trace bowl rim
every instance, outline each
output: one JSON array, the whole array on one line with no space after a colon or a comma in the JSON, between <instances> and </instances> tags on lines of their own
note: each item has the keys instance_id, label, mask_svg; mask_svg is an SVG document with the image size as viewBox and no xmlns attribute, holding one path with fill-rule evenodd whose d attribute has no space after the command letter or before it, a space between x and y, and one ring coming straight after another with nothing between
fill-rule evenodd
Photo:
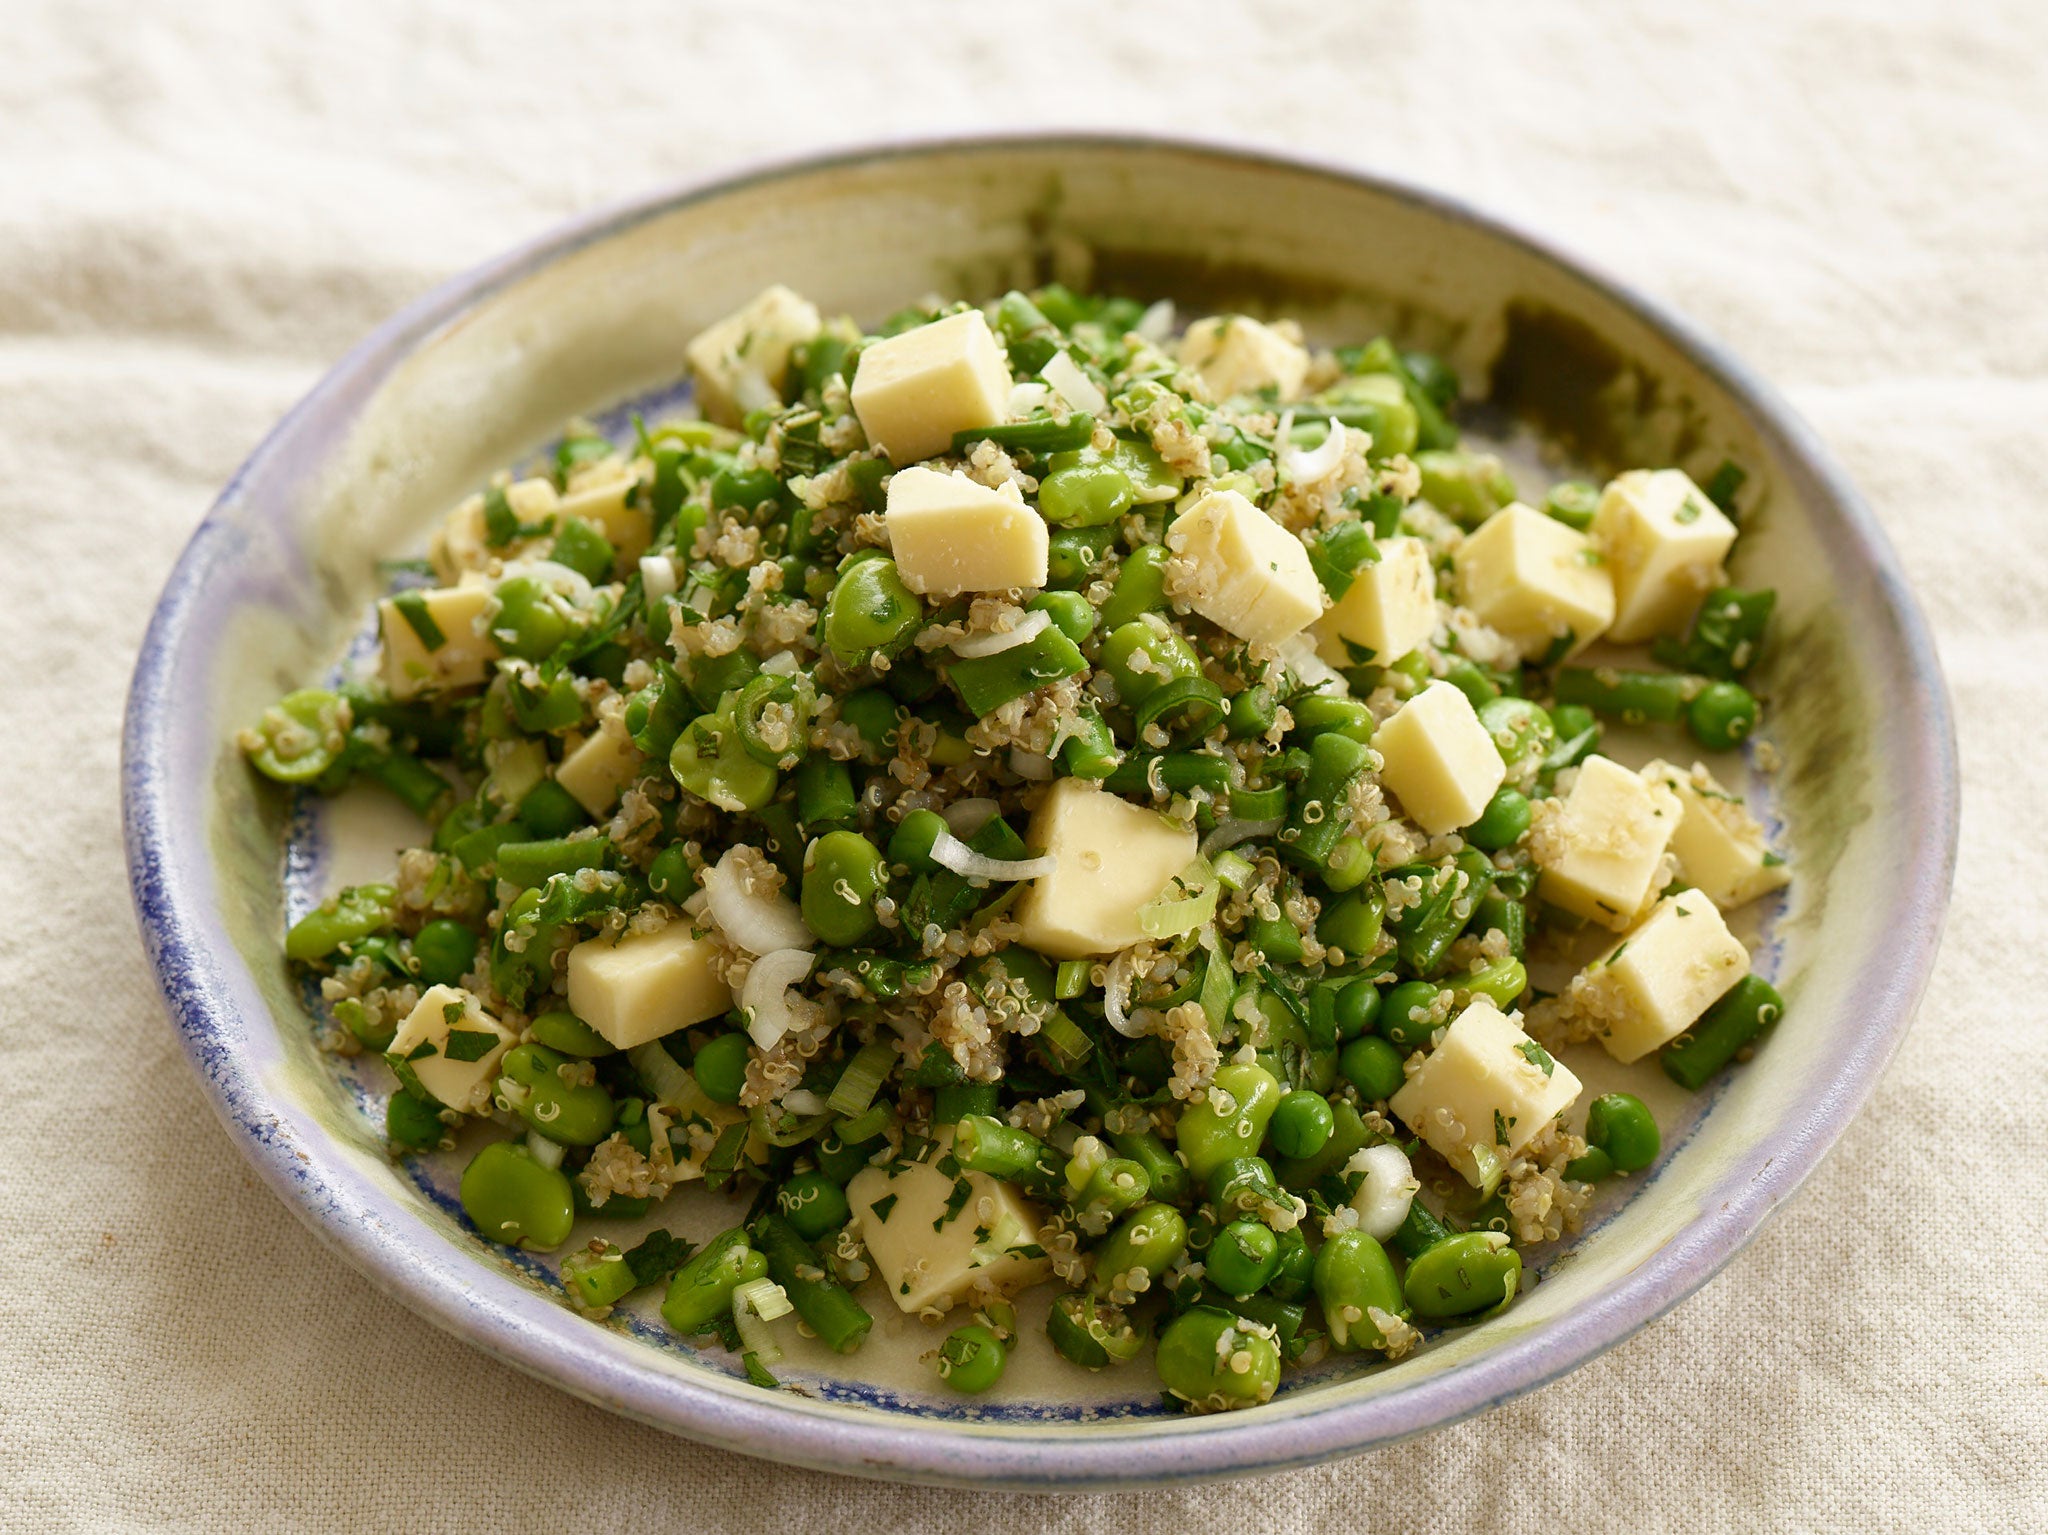
<instances>
[{"instance_id":1,"label":"bowl rim","mask_svg":"<svg viewBox=\"0 0 2048 1535\"><path fill-rule=\"evenodd\" d=\"M595 208L433 287L362 339L269 431L224 487L173 567L141 645L126 706L122 768L124 831L133 900L144 944L184 1047L224 1125L268 1182L332 1249L415 1313L522 1370L596 1404L708 1444L821 1469L912 1481L1049 1491L1156 1485L1281 1470L1393 1442L1463 1419L1561 1377L1664 1314L1711 1278L1813 1171L1873 1089L1903 1037L1932 969L1955 866L1959 788L1952 711L1931 635L1880 525L1818 438L1769 384L1695 323L1537 231L1401 177L1343 161L1194 136L1074 129L919 135L768 158ZM782 180L892 160L1024 150L1184 154L1361 187L1475 228L1588 284L1688 357L1746 410L1770 445L1861 544L1922 709L1916 730L1887 744L1902 764L1918 838L1890 885L1895 963L1842 1001L1864 1017L1853 1048L1837 1049L1824 1091L1800 1117L1749 1148L1750 1172L1616 1284L1544 1329L1505 1341L1457 1368L1361 1401L1201 1419L1164 1419L1048 1441L1031 1428L814 1413L786 1393L727 1393L576 1347L588 1325L563 1306L436 1243L414 1251L390 1239L388 1220L406 1213L356 1169L309 1162L281 1124L295 1114L231 1046L253 1032L216 969L240 959L210 951L210 878L187 848L204 849L188 820L204 795L166 768L181 721L172 673L207 577L230 552L221 527L246 485L269 469L307 420L360 403L395 363L490 296L576 251L680 208ZM277 1027L267 1009L255 1029Z\"/></svg>"}]
</instances>

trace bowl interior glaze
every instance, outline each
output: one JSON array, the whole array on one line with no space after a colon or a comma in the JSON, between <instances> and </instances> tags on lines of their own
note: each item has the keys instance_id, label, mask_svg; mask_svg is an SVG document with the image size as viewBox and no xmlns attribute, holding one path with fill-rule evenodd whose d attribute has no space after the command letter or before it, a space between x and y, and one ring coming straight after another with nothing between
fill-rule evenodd
<instances>
[{"instance_id":1,"label":"bowl interior glaze","mask_svg":"<svg viewBox=\"0 0 2048 1535\"><path fill-rule=\"evenodd\" d=\"M1521 235L1422 192L1354 173L1201 145L1086 137L1038 137L870 150L759 171L593 216L438 290L364 342L274 431L226 490L172 576L137 665L125 765L130 862L144 933L189 1051L250 1157L317 1230L400 1301L494 1354L598 1404L736 1450L857 1474L1044 1489L1151 1484L1303 1464L1425 1430L1552 1379L1643 1325L1707 1279L1795 1187L1841 1131L1900 1038L1930 967L1954 857L1955 773L1945 693L1927 636L1884 540L1845 482L1782 402L1681 321ZM1793 855L1796 880L1759 953L1797 1021L1769 1042L1767 1069L1738 1071L1680 1117L1663 1161L1546 1265L1543 1281L1501 1319L1448 1333L1393 1366L1328 1365L1257 1412L1214 1418L1165 1417L1133 1382L1027 1369L997 1408L933 1394L914 1373L805 1354L790 1369L811 1395L757 1391L715 1350L700 1357L646 1324L593 1327L547 1294L549 1264L484 1246L458 1220L450 1165L395 1165L382 1151L374 1077L322 1056L276 944L286 910L396 844L395 826L292 806L261 788L230 747L233 732L282 692L329 672L360 636L380 557L419 547L432 520L494 468L532 452L572 414L598 414L673 386L685 341L773 279L870 322L925 293L977 298L1055 277L1201 306L1295 314L1321 339L1361 339L1385 330L1446 352L1506 413L1536 424L1594 470L1670 462L1704 475L1728 457L1751 471L1737 572L1779 587L1778 637L1763 675L1776 768L1750 791Z\"/></svg>"}]
</instances>

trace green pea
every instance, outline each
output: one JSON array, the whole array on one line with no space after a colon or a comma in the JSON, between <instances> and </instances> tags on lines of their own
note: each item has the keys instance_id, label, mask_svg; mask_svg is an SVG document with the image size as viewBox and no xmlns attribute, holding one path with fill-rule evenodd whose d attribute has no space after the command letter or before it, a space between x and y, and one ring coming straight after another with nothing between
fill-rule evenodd
<instances>
[{"instance_id":1,"label":"green pea","mask_svg":"<svg viewBox=\"0 0 2048 1535\"><path fill-rule=\"evenodd\" d=\"M1702 689L1688 707L1687 722L1692 733L1704 748L1718 751L1733 750L1752 733L1758 718L1758 702L1746 688L1734 682L1715 682Z\"/></svg>"},{"instance_id":2,"label":"green pea","mask_svg":"<svg viewBox=\"0 0 2048 1535\"><path fill-rule=\"evenodd\" d=\"M1211 1411L1255 1405L1271 1399L1280 1375L1280 1351L1271 1334L1229 1313L1208 1307L1196 1307L1171 1320L1160 1334L1156 1354L1156 1370L1166 1391L1198 1410Z\"/></svg>"},{"instance_id":3,"label":"green pea","mask_svg":"<svg viewBox=\"0 0 2048 1535\"><path fill-rule=\"evenodd\" d=\"M857 666L876 653L892 656L909 643L923 617L920 601L903 581L893 560L870 558L844 569L827 600L823 632L826 645L845 666Z\"/></svg>"},{"instance_id":4,"label":"green pea","mask_svg":"<svg viewBox=\"0 0 2048 1535\"><path fill-rule=\"evenodd\" d=\"M719 510L737 508L752 510L777 499L779 484L776 474L764 468L734 463L720 468L713 474L711 482L711 497L713 508Z\"/></svg>"},{"instance_id":5,"label":"green pea","mask_svg":"<svg viewBox=\"0 0 2048 1535\"><path fill-rule=\"evenodd\" d=\"M1607 1154L1616 1170L1625 1173L1639 1171L1653 1163L1661 1148L1661 1139L1654 1116L1640 1098L1628 1093L1617 1092L1602 1095L1594 1100L1588 1111L1586 1137L1590 1146Z\"/></svg>"},{"instance_id":6,"label":"green pea","mask_svg":"<svg viewBox=\"0 0 2048 1535\"><path fill-rule=\"evenodd\" d=\"M440 1105L401 1089L392 1095L387 1104L386 1133L392 1142L403 1149L416 1152L434 1149L446 1133L446 1127L440 1117Z\"/></svg>"},{"instance_id":7,"label":"green pea","mask_svg":"<svg viewBox=\"0 0 2048 1535\"><path fill-rule=\"evenodd\" d=\"M1503 761L1511 770L1523 760L1533 757L1540 760L1556 745L1558 730L1551 717L1542 707L1526 699L1502 696L1488 700L1477 709L1478 719L1491 738Z\"/></svg>"},{"instance_id":8,"label":"green pea","mask_svg":"<svg viewBox=\"0 0 2048 1535\"><path fill-rule=\"evenodd\" d=\"M1466 828L1464 835L1467 841L1483 850L1498 851L1514 846L1529 829L1532 817L1530 803L1526 796L1512 787L1502 787L1493 796L1479 818Z\"/></svg>"},{"instance_id":9,"label":"green pea","mask_svg":"<svg viewBox=\"0 0 2048 1535\"><path fill-rule=\"evenodd\" d=\"M892 695L881 688L865 688L847 695L840 700L839 718L857 731L868 748L882 756L892 755L896 750L902 707Z\"/></svg>"},{"instance_id":10,"label":"green pea","mask_svg":"<svg viewBox=\"0 0 2048 1535\"><path fill-rule=\"evenodd\" d=\"M1589 1147L1586 1153L1567 1162L1564 1176L1573 1181L1592 1183L1602 1181L1615 1173L1616 1167L1610 1155L1600 1148Z\"/></svg>"},{"instance_id":11,"label":"green pea","mask_svg":"<svg viewBox=\"0 0 2048 1535\"><path fill-rule=\"evenodd\" d=\"M1326 1143L1334 1129L1334 1115L1327 1100L1318 1093L1295 1090L1284 1095L1277 1106L1270 1124L1270 1133L1275 1150L1283 1157L1296 1158L1314 1155Z\"/></svg>"},{"instance_id":12,"label":"green pea","mask_svg":"<svg viewBox=\"0 0 2048 1535\"><path fill-rule=\"evenodd\" d=\"M492 621L492 635L508 654L530 661L541 661L558 648L573 628L569 619L561 613L552 594L528 576L515 576L501 582L495 591L500 610Z\"/></svg>"},{"instance_id":13,"label":"green pea","mask_svg":"<svg viewBox=\"0 0 2048 1535\"><path fill-rule=\"evenodd\" d=\"M776 1196L778 1208L801 1237L814 1242L844 1226L850 1215L848 1201L840 1185L822 1172L797 1173L785 1181Z\"/></svg>"},{"instance_id":14,"label":"green pea","mask_svg":"<svg viewBox=\"0 0 2048 1535\"><path fill-rule=\"evenodd\" d=\"M418 979L428 985L459 985L474 963L479 944L478 936L472 929L451 919L442 918L425 923L412 940L412 952Z\"/></svg>"},{"instance_id":15,"label":"green pea","mask_svg":"<svg viewBox=\"0 0 2048 1535\"><path fill-rule=\"evenodd\" d=\"M665 848L653 858L648 874L648 883L650 891L677 905L686 900L697 890L699 881L684 844L676 843Z\"/></svg>"},{"instance_id":16,"label":"green pea","mask_svg":"<svg viewBox=\"0 0 2048 1535\"><path fill-rule=\"evenodd\" d=\"M1078 644L1085 640L1095 629L1097 621L1096 611L1080 593L1071 591L1046 591L1031 599L1027 606L1028 610L1046 612L1055 627L1070 640Z\"/></svg>"},{"instance_id":17,"label":"green pea","mask_svg":"<svg viewBox=\"0 0 2048 1535\"><path fill-rule=\"evenodd\" d=\"M396 917L396 890L389 885L371 884L347 888L295 923L284 938L287 957L303 963L327 958L344 943L350 943L389 929Z\"/></svg>"},{"instance_id":18,"label":"green pea","mask_svg":"<svg viewBox=\"0 0 2048 1535\"><path fill-rule=\"evenodd\" d=\"M1505 1234L1492 1231L1477 1231L1452 1236L1433 1245L1411 1261L1403 1283L1403 1292L1416 1315L1440 1319L1466 1315L1506 1305L1518 1290L1522 1265L1520 1256Z\"/></svg>"},{"instance_id":19,"label":"green pea","mask_svg":"<svg viewBox=\"0 0 2048 1535\"><path fill-rule=\"evenodd\" d=\"M1278 1269L1280 1258L1278 1239L1269 1228L1257 1220L1241 1218L1224 1225L1211 1244L1205 1266L1207 1277L1224 1292L1233 1296L1246 1296L1262 1288Z\"/></svg>"},{"instance_id":20,"label":"green pea","mask_svg":"<svg viewBox=\"0 0 2048 1535\"><path fill-rule=\"evenodd\" d=\"M1254 685L1231 697L1226 728L1227 736L1233 740L1250 739L1264 734L1271 729L1277 717L1275 700L1271 690L1261 685Z\"/></svg>"},{"instance_id":21,"label":"green pea","mask_svg":"<svg viewBox=\"0 0 2048 1535\"><path fill-rule=\"evenodd\" d=\"M991 1329L978 1323L955 1329L941 1345L936 1363L939 1378L953 1389L966 1394L978 1394L994 1386L1004 1371L1007 1355L1002 1339Z\"/></svg>"},{"instance_id":22,"label":"green pea","mask_svg":"<svg viewBox=\"0 0 2048 1535\"><path fill-rule=\"evenodd\" d=\"M564 1010L551 1010L535 1016L529 1027L535 1041L541 1045L566 1056L582 1059L594 1059L615 1053L617 1048L572 1012Z\"/></svg>"},{"instance_id":23,"label":"green pea","mask_svg":"<svg viewBox=\"0 0 2048 1535\"><path fill-rule=\"evenodd\" d=\"M1340 1052L1338 1060L1340 1074L1357 1088L1361 1098L1368 1103L1379 1102L1391 1097L1405 1082L1404 1053L1387 1039L1374 1035L1365 1035L1348 1043Z\"/></svg>"},{"instance_id":24,"label":"green pea","mask_svg":"<svg viewBox=\"0 0 2048 1535\"><path fill-rule=\"evenodd\" d=\"M523 798L517 807L516 818L535 839L562 838L589 823L591 818L583 806L555 779L541 779Z\"/></svg>"},{"instance_id":25,"label":"green pea","mask_svg":"<svg viewBox=\"0 0 2048 1535\"><path fill-rule=\"evenodd\" d=\"M1120 703L1133 709L1169 680L1202 676L1201 662L1187 641L1156 614L1145 614L1113 630L1104 642L1099 665L1115 683Z\"/></svg>"},{"instance_id":26,"label":"green pea","mask_svg":"<svg viewBox=\"0 0 2048 1535\"><path fill-rule=\"evenodd\" d=\"M1365 1232L1350 1229L1327 1240L1316 1258L1313 1283L1324 1311L1332 1344L1339 1349L1386 1346L1384 1336L1367 1309L1375 1308L1392 1316L1407 1316L1408 1309L1390 1258L1378 1241Z\"/></svg>"},{"instance_id":27,"label":"green pea","mask_svg":"<svg viewBox=\"0 0 2048 1535\"><path fill-rule=\"evenodd\" d=\"M1041 481L1038 493L1038 509L1047 522L1055 526L1094 527L1112 522L1131 508L1136 498L1136 490L1127 476L1111 463L1095 463L1054 470Z\"/></svg>"},{"instance_id":28,"label":"green pea","mask_svg":"<svg viewBox=\"0 0 2048 1535\"><path fill-rule=\"evenodd\" d=\"M1234 1157L1255 1156L1282 1093L1279 1081L1261 1065L1232 1063L1216 1071L1211 1087L1230 1107L1221 1113L1208 1096L1199 1099L1183 1111L1176 1127L1176 1143L1193 1179L1206 1180L1215 1168Z\"/></svg>"},{"instance_id":29,"label":"green pea","mask_svg":"<svg viewBox=\"0 0 2048 1535\"><path fill-rule=\"evenodd\" d=\"M1075 589L1086 586L1103 564L1106 552L1114 542L1116 530L1110 526L1092 528L1065 527L1053 530L1049 539L1047 587L1058 589Z\"/></svg>"},{"instance_id":30,"label":"green pea","mask_svg":"<svg viewBox=\"0 0 2048 1535\"><path fill-rule=\"evenodd\" d=\"M750 1245L744 1228L735 1227L716 1236L678 1269L670 1282L661 1309L664 1320L678 1333L687 1336L704 1331L731 1312L733 1291L740 1285L767 1276L767 1256Z\"/></svg>"},{"instance_id":31,"label":"green pea","mask_svg":"<svg viewBox=\"0 0 2048 1535\"><path fill-rule=\"evenodd\" d=\"M535 1160L523 1144L496 1141L480 1150L465 1169L459 1184L459 1199L466 1214L486 1239L542 1251L554 1249L569 1236L575 1215L570 1180L563 1172Z\"/></svg>"},{"instance_id":32,"label":"green pea","mask_svg":"<svg viewBox=\"0 0 2048 1535\"><path fill-rule=\"evenodd\" d=\"M1339 1036L1347 1041L1371 1032L1380 1010L1381 1000L1379 989L1370 978L1360 978L1347 983L1337 996L1334 1015Z\"/></svg>"},{"instance_id":33,"label":"green pea","mask_svg":"<svg viewBox=\"0 0 2048 1535\"><path fill-rule=\"evenodd\" d=\"M1213 1168L1207 1176L1206 1188L1211 1206L1221 1216L1265 1209L1279 1201L1279 1189L1273 1169L1263 1158L1255 1156L1232 1157Z\"/></svg>"},{"instance_id":34,"label":"green pea","mask_svg":"<svg viewBox=\"0 0 2048 1535\"><path fill-rule=\"evenodd\" d=\"M1434 1018L1434 1007L1441 989L1427 981L1408 981L1391 988L1385 996L1378 1022L1379 1033L1392 1044L1406 1051L1427 1048L1435 1029L1441 1026Z\"/></svg>"},{"instance_id":35,"label":"green pea","mask_svg":"<svg viewBox=\"0 0 2048 1535\"><path fill-rule=\"evenodd\" d=\"M503 1059L496 1091L502 1107L511 1108L534 1131L565 1146L593 1146L611 1133L616 1111L609 1091L595 1083L570 1086L560 1072L569 1059L541 1044L524 1044L511 1049Z\"/></svg>"},{"instance_id":36,"label":"green pea","mask_svg":"<svg viewBox=\"0 0 2048 1535\"><path fill-rule=\"evenodd\" d=\"M314 781L333 766L348 742L341 697L327 690L307 689L291 692L265 712L254 731L256 742L250 752L252 764L265 776L282 783L299 784Z\"/></svg>"},{"instance_id":37,"label":"green pea","mask_svg":"<svg viewBox=\"0 0 2048 1535\"><path fill-rule=\"evenodd\" d=\"M932 856L932 850L939 835L948 831L944 819L935 812L917 808L905 815L888 842L888 855L891 863L907 866L913 873L932 873L940 867Z\"/></svg>"},{"instance_id":38,"label":"green pea","mask_svg":"<svg viewBox=\"0 0 2048 1535\"><path fill-rule=\"evenodd\" d=\"M1124 1217L1098 1251L1094 1285L1097 1295L1107 1297L1119 1289L1142 1295L1188 1248L1188 1227L1182 1214L1171 1206L1154 1202L1141 1205Z\"/></svg>"},{"instance_id":39,"label":"green pea","mask_svg":"<svg viewBox=\"0 0 2048 1535\"><path fill-rule=\"evenodd\" d=\"M747 1066L751 1056L751 1041L743 1031L731 1031L713 1039L697 1052L692 1063L692 1069L699 1086L714 1102L737 1105L744 1085Z\"/></svg>"},{"instance_id":40,"label":"green pea","mask_svg":"<svg viewBox=\"0 0 2048 1535\"><path fill-rule=\"evenodd\" d=\"M881 853L861 834L851 831L831 831L811 843L801 884L801 911L805 923L822 942L837 947L851 947L870 935L878 925L873 903L887 884L887 869Z\"/></svg>"}]
</instances>

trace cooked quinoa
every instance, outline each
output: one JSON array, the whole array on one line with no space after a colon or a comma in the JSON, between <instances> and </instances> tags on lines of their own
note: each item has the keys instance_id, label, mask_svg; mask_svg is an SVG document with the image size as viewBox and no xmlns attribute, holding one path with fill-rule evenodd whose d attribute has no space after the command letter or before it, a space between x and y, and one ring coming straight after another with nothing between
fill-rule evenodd
<instances>
[{"instance_id":1,"label":"cooked quinoa","mask_svg":"<svg viewBox=\"0 0 2048 1535\"><path fill-rule=\"evenodd\" d=\"M1451 369L1386 342L1312 349L1296 325L1050 289L905 310L869 333L778 286L701 335L685 356L702 414L610 434L574 422L544 464L501 474L461 503L381 605L375 670L281 699L240 740L261 773L324 795L367 781L423 818L388 883L344 889L290 929L287 956L320 978L323 1041L388 1062L393 1152L461 1154L463 1208L484 1238L557 1251L567 1298L596 1319L648 1289L677 1333L714 1337L764 1386L793 1334L851 1353L884 1307L952 1329L931 1357L951 1389L989 1389L1011 1349L1050 1347L1083 1369L1126 1368L1147 1349L1165 1395L1194 1412L1252 1407L1332 1351L1404 1356L1432 1330L1502 1309L1528 1281L1522 1253L1575 1232L1599 1184L1649 1167L1661 1149L1654 1116L1634 1094L1583 1097L1570 1060L1601 1049L1695 1088L1757 1041L1782 1009L1722 915L1785 884L1783 861L1703 761L1629 770L1601 752L1604 719L1719 751L1742 744L1758 715L1741 677L1763 652L1773 595L1726 584L1741 471L1635 470L1524 500L1499 458L1461 445ZM744 1219L699 1249L649 1221L684 1184L693 1198L750 1198ZM1019 1337L1016 1297L1055 1287L1044 1338ZM1530 964L1568 957L1558 996L1531 989Z\"/></svg>"}]
</instances>

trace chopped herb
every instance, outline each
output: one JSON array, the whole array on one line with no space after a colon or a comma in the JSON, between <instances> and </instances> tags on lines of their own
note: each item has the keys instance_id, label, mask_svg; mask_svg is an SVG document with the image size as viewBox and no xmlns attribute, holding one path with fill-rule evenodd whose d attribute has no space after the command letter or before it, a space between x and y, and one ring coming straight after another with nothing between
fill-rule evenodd
<instances>
[{"instance_id":1,"label":"chopped herb","mask_svg":"<svg viewBox=\"0 0 2048 1535\"><path fill-rule=\"evenodd\" d=\"M657 1228L648 1233L641 1242L624 1254L624 1261L632 1272L637 1286L649 1286L667 1278L683 1265L695 1250L696 1244L677 1237L665 1229Z\"/></svg>"},{"instance_id":2,"label":"chopped herb","mask_svg":"<svg viewBox=\"0 0 2048 1535\"><path fill-rule=\"evenodd\" d=\"M891 1193L871 1203L869 1209L878 1221L886 1223L897 1203L900 1196L895 1193Z\"/></svg>"},{"instance_id":3,"label":"chopped herb","mask_svg":"<svg viewBox=\"0 0 2048 1535\"><path fill-rule=\"evenodd\" d=\"M446 642L446 636L435 620L422 593L417 590L408 590L397 594L390 599L393 607L413 631L425 648L430 651L439 650Z\"/></svg>"},{"instance_id":4,"label":"chopped herb","mask_svg":"<svg viewBox=\"0 0 2048 1535\"><path fill-rule=\"evenodd\" d=\"M483 1059L501 1042L493 1032L472 1030L451 1030L445 1039L445 1055L450 1061L471 1062Z\"/></svg>"}]
</instances>

